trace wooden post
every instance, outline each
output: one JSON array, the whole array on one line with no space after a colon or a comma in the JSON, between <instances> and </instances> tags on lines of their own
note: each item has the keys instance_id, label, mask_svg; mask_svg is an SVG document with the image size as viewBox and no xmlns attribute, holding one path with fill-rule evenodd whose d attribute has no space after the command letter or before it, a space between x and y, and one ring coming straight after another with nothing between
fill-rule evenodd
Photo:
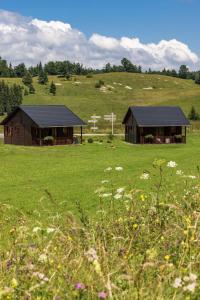
<instances>
[{"instance_id":1,"label":"wooden post","mask_svg":"<svg viewBox=\"0 0 200 300\"><path fill-rule=\"evenodd\" d=\"M187 131L187 127L185 125L185 145L186 143L186 139Z\"/></svg>"},{"instance_id":2,"label":"wooden post","mask_svg":"<svg viewBox=\"0 0 200 300\"><path fill-rule=\"evenodd\" d=\"M39 134L40 142L40 146L42 146L41 133L41 128L39 128Z\"/></svg>"},{"instance_id":3,"label":"wooden post","mask_svg":"<svg viewBox=\"0 0 200 300\"><path fill-rule=\"evenodd\" d=\"M82 133L83 135L82 130L82 125L81 128L81 145L82 143Z\"/></svg>"}]
</instances>

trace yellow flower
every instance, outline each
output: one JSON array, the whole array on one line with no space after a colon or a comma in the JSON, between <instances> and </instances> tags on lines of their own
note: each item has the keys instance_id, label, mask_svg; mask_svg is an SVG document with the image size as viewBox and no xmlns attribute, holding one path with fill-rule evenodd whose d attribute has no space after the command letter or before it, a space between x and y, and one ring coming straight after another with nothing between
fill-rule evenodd
<instances>
[{"instance_id":1,"label":"yellow flower","mask_svg":"<svg viewBox=\"0 0 200 300\"><path fill-rule=\"evenodd\" d=\"M162 242L164 239L164 237L162 235L161 238Z\"/></svg>"},{"instance_id":2,"label":"yellow flower","mask_svg":"<svg viewBox=\"0 0 200 300\"><path fill-rule=\"evenodd\" d=\"M145 199L145 196L142 194L140 197L141 201L143 201L144 203Z\"/></svg>"},{"instance_id":3,"label":"yellow flower","mask_svg":"<svg viewBox=\"0 0 200 300\"><path fill-rule=\"evenodd\" d=\"M11 286L15 289L18 285L18 281L14 278L11 280Z\"/></svg>"},{"instance_id":4,"label":"yellow flower","mask_svg":"<svg viewBox=\"0 0 200 300\"><path fill-rule=\"evenodd\" d=\"M101 267L98 261L96 260L93 261L94 268L96 272L96 273L100 275L101 273Z\"/></svg>"},{"instance_id":5,"label":"yellow flower","mask_svg":"<svg viewBox=\"0 0 200 300\"><path fill-rule=\"evenodd\" d=\"M170 255L165 255L164 259L167 261L171 260L170 259Z\"/></svg>"},{"instance_id":6,"label":"yellow flower","mask_svg":"<svg viewBox=\"0 0 200 300\"><path fill-rule=\"evenodd\" d=\"M134 229L137 229L138 228L138 224L135 223L133 226Z\"/></svg>"}]
</instances>

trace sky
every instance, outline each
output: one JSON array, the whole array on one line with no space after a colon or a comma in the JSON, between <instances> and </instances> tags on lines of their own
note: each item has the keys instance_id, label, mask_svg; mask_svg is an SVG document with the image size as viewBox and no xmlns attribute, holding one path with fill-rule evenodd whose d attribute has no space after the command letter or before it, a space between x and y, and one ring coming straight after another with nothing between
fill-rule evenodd
<instances>
[{"instance_id":1,"label":"sky","mask_svg":"<svg viewBox=\"0 0 200 300\"><path fill-rule=\"evenodd\" d=\"M27 64L36 64L39 58L44 62L50 59L68 59L80 62L88 66L101 67L109 61L113 63L119 63L121 58L125 56L145 68L151 67L159 70L164 67L177 68L180 64L185 63L192 69L200 68L199 58L200 54L199 24L197 23L200 10L200 0L93 0L58 0L54 1L48 0L0 0L0 55L11 61L15 64L24 59ZM24 50L29 51L29 55L24 54Z\"/></svg>"}]
</instances>

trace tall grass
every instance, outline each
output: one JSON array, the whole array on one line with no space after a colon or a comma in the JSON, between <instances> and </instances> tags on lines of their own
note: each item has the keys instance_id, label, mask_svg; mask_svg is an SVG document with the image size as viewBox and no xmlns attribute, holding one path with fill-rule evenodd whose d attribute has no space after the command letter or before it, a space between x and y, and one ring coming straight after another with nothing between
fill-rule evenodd
<instances>
[{"instance_id":1,"label":"tall grass","mask_svg":"<svg viewBox=\"0 0 200 300\"><path fill-rule=\"evenodd\" d=\"M154 160L151 170L145 170L143 174L138 174L140 179L151 184L151 191L141 190L131 187L115 186L115 176L122 176L125 171L120 165L115 168L108 167L103 173L105 178L95 192L99 200L99 206L94 217L89 217L79 203L77 203L78 219L69 213L56 214L56 202L54 213L49 213L48 222L44 222L41 218L36 219L34 223L30 222L27 216L20 214L16 217L17 221L14 225L10 212L13 208L7 205L1 205L0 218L0 225L2 230L6 228L8 232L6 244L0 255L0 299L109 299L199 299L200 295L199 283L200 211L200 196L199 173L198 167L194 174L184 174L176 163L163 160ZM49 199L54 202L50 194Z\"/></svg>"}]
</instances>

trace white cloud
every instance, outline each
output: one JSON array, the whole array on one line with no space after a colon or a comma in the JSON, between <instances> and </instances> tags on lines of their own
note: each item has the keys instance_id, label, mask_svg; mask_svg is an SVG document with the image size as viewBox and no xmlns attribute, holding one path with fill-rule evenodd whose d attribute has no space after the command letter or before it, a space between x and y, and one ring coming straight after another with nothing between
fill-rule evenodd
<instances>
[{"instance_id":1,"label":"white cloud","mask_svg":"<svg viewBox=\"0 0 200 300\"><path fill-rule=\"evenodd\" d=\"M50 60L63 60L67 59L73 61L80 62L87 66L97 67L102 67L108 62L119 65L121 58L126 57L136 64L140 64L144 69L151 68L155 69L168 68L176 68L182 64L187 64L191 69L195 69L199 67L199 59L197 55L189 49L187 45L174 39L168 41L163 40L156 44L144 44L137 38L133 38L123 37L119 39L104 36L94 33L88 40L83 33L76 29L72 28L69 24L58 21L46 21L25 17L18 14L2 10L0 10L0 55L14 64L24 62L30 65L34 65L40 61L44 63Z\"/></svg>"}]
</instances>

